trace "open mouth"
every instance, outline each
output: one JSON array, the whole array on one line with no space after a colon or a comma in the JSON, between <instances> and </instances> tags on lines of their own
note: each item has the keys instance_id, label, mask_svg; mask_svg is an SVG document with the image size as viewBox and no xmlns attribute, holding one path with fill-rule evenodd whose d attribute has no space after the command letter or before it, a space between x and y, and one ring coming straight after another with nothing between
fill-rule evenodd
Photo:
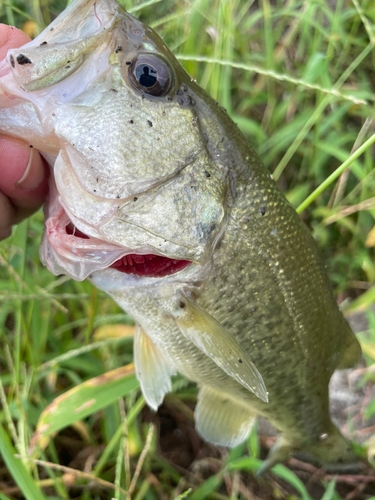
<instances>
[{"instance_id":1,"label":"open mouth","mask_svg":"<svg viewBox=\"0 0 375 500\"><path fill-rule=\"evenodd\" d=\"M183 269L189 265L192 261L172 259L158 255L152 254L143 255L135 254L129 254L114 262L110 267L127 274L132 274L137 276L162 277L173 274ZM77 229L70 223L66 228L67 234L84 239L89 239L89 237Z\"/></svg>"}]
</instances>

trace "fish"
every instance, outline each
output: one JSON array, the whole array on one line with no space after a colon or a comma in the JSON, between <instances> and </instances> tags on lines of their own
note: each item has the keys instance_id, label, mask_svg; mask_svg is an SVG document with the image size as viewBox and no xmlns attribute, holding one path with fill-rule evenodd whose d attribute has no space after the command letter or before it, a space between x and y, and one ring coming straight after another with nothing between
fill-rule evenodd
<instances>
[{"instance_id":1,"label":"fish","mask_svg":"<svg viewBox=\"0 0 375 500\"><path fill-rule=\"evenodd\" d=\"M210 97L186 72L154 30L128 14L115 0L75 0L37 38L20 48L11 49L0 65L0 133L23 139L40 151L51 168L49 199L45 206L45 229L40 249L41 262L55 275L65 274L78 281L87 279L110 296L135 319L134 352L135 369L146 403L155 411L172 388L171 377L178 372L199 385L195 417L197 432L208 442L231 448L246 440L259 414L269 420L280 434L262 467L261 473L293 454L332 470L358 462L351 444L330 421L328 383L334 371L354 366L362 356L359 344L338 308L317 244L226 110Z\"/></svg>"}]
</instances>

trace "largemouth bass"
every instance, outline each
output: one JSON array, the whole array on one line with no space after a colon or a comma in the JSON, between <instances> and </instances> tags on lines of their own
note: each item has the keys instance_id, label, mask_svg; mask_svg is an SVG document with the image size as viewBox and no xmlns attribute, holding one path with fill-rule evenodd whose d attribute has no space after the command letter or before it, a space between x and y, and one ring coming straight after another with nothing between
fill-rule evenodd
<instances>
[{"instance_id":1,"label":"largemouth bass","mask_svg":"<svg viewBox=\"0 0 375 500\"><path fill-rule=\"evenodd\" d=\"M233 447L247 438L257 414L265 416L281 433L265 464L263 470L299 451L310 460L329 468L357 461L351 446L330 421L328 406L328 384L334 369L352 367L360 357L359 345L337 306L315 241L227 113L191 79L155 32L124 11L114 0L75 0L44 32L22 48L10 50L0 66L0 129L3 134L22 138L41 151L53 170L40 258L52 273L69 275L76 280L90 279L98 288L107 292L137 323L134 346L136 371L147 403L156 410L171 387L171 376L177 371L198 384L199 391L195 417L198 433L214 444Z\"/></svg>"}]
</instances>

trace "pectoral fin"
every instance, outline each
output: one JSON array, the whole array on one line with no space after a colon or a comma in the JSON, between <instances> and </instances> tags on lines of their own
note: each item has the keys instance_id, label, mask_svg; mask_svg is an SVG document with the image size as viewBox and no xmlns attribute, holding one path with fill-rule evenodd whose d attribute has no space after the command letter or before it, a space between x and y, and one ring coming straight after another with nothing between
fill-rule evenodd
<instances>
[{"instance_id":1,"label":"pectoral fin","mask_svg":"<svg viewBox=\"0 0 375 500\"><path fill-rule=\"evenodd\" d=\"M195 416L196 428L199 434L206 440L216 445L231 447L236 446L245 440L249 434L256 418L244 407L228 396L208 386L203 386L198 393L198 402L195 411Z\"/></svg>"},{"instance_id":2,"label":"pectoral fin","mask_svg":"<svg viewBox=\"0 0 375 500\"><path fill-rule=\"evenodd\" d=\"M159 406L163 401L165 394L171 391L171 377L173 370L167 365L163 356L159 350L142 328L137 324L135 329L134 338L134 361L136 374L141 386L142 392L147 403L150 407L156 411Z\"/></svg>"},{"instance_id":3,"label":"pectoral fin","mask_svg":"<svg viewBox=\"0 0 375 500\"><path fill-rule=\"evenodd\" d=\"M268 403L268 397L266 388L261 375L248 355L233 337L211 316L188 297L184 297L183 301L185 312L176 321L183 334L210 358L224 371L262 400Z\"/></svg>"}]
</instances>

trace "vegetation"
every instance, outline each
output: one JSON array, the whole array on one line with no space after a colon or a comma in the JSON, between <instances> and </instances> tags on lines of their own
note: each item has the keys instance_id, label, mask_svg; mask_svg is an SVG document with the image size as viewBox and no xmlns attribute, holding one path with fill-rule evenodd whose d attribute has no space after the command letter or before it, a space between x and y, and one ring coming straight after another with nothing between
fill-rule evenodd
<instances>
[{"instance_id":1,"label":"vegetation","mask_svg":"<svg viewBox=\"0 0 375 500\"><path fill-rule=\"evenodd\" d=\"M245 444L228 452L203 443L195 432L192 415L196 396L195 386L181 377L174 379L174 389L156 415L146 408L132 371L132 319L87 282L76 283L63 276L55 278L38 261L38 247L43 229L43 213L39 212L16 228L11 238L0 244L0 425L0 499L135 499L243 500L252 499L375 499L375 477L367 474L328 476L313 467L291 459L287 467L280 465L260 480L254 476L273 438L262 438L255 428ZM374 229L375 199L374 138L375 3L371 0L150 0L145 2L122 0L125 8L158 31L189 72L226 109L248 137L294 207L300 206L301 217L308 224L322 251L338 299L347 315L365 311L370 325L359 334L367 364L361 371L363 384L370 384L374 377L375 345L375 316L371 307L375 299ZM33 37L67 6L65 0L0 0L0 21L21 27ZM375 401L368 397L362 409L368 418L375 413ZM333 179L330 175L351 156L349 167ZM325 181L324 191L307 198ZM375 453L375 439L369 440L370 455ZM357 159L350 155L360 150Z\"/></svg>"}]
</instances>

